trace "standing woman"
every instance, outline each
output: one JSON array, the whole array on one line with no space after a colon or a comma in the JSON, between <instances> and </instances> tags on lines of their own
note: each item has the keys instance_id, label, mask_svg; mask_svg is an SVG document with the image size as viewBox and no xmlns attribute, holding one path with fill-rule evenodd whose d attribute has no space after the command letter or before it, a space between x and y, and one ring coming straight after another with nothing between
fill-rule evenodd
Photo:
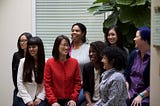
<instances>
[{"instance_id":1,"label":"standing woman","mask_svg":"<svg viewBox=\"0 0 160 106\"><path fill-rule=\"evenodd\" d=\"M27 32L25 32L21 34L18 39L17 45L18 51L13 54L12 65L12 79L14 84L15 90L14 88L13 99L13 104L11 105L16 106L17 106L17 101L18 103L17 99L18 101L17 95L18 91L17 84L17 77L19 62L21 58L25 57L27 49L27 44L28 40L33 36L29 33Z\"/></svg>"},{"instance_id":2,"label":"standing woman","mask_svg":"<svg viewBox=\"0 0 160 106\"><path fill-rule=\"evenodd\" d=\"M45 62L45 57L44 48L42 40L38 37L33 37L29 39L28 44L27 50L25 58L21 59L20 62L18 70L17 83L18 88L18 92L17 96L19 97L19 105L17 106L46 106L45 95L45 93L43 83L43 77Z\"/></svg>"},{"instance_id":3,"label":"standing woman","mask_svg":"<svg viewBox=\"0 0 160 106\"><path fill-rule=\"evenodd\" d=\"M101 77L102 77L99 87L100 91L100 98L96 103L94 106L126 106L127 90L127 89L124 76L123 75L120 71L126 67L126 63L124 55L124 53L120 48L116 47L112 47L108 46L101 52L102 56L103 68L106 70L102 73Z\"/></svg>"},{"instance_id":4,"label":"standing woman","mask_svg":"<svg viewBox=\"0 0 160 106\"><path fill-rule=\"evenodd\" d=\"M70 57L69 52L70 47L70 43L69 38L63 35L61 35L57 37L54 43L52 54L53 57L51 58L46 62L44 76L44 82L46 94L46 96L50 105L53 106L76 106L76 103L78 99L79 92L81 88L80 69L78 63L79 62L75 59Z\"/></svg>"},{"instance_id":5,"label":"standing woman","mask_svg":"<svg viewBox=\"0 0 160 106\"><path fill-rule=\"evenodd\" d=\"M125 46L124 48L123 41L123 37L122 33L120 29L117 25L113 25L115 26L111 26L107 31L106 29L105 36L105 40L108 46L115 47L116 46L123 50L125 53L128 59L129 53L129 52L127 48Z\"/></svg>"},{"instance_id":6,"label":"standing woman","mask_svg":"<svg viewBox=\"0 0 160 106\"><path fill-rule=\"evenodd\" d=\"M102 57L100 55L101 51L106 47L106 44L104 42L100 41L95 41L90 44L89 53L90 60L91 62L84 64L83 73L83 86L85 98L87 103L85 104L88 106L93 106L94 103L99 100L100 96L99 95L99 87L100 79L101 79L100 77L103 71L104 71L103 67L103 63L101 61Z\"/></svg>"},{"instance_id":7,"label":"standing woman","mask_svg":"<svg viewBox=\"0 0 160 106\"><path fill-rule=\"evenodd\" d=\"M77 59L80 67L81 73L81 82L83 78L82 73L84 64L90 62L89 55L89 46L86 42L86 38L87 30L85 25L81 23L76 23L72 25L71 32L71 37L72 39L70 51L70 56ZM81 89L79 97L78 104L79 105L85 100L83 92L83 89Z\"/></svg>"}]
</instances>

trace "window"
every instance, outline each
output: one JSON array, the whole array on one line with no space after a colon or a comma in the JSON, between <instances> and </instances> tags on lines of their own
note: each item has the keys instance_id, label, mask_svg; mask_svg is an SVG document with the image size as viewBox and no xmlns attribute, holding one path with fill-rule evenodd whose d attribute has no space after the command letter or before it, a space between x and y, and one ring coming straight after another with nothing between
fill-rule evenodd
<instances>
[{"instance_id":1,"label":"window","mask_svg":"<svg viewBox=\"0 0 160 106\"><path fill-rule=\"evenodd\" d=\"M36 14L35 19L35 24L36 26L35 31L36 35L42 38L44 45L45 49L46 57L50 57L52 54L52 49L54 41L57 36L62 34L67 36L70 38L71 38L70 34L71 32L71 28L72 24L79 22L84 24L87 28L87 33L86 37L87 37L89 43L93 41L98 40L104 41L103 27L104 15L104 14L97 15L93 15L93 14L88 12L87 9L87 8L91 7L94 0L35 0L35 6L36 4L35 10Z\"/></svg>"}]
</instances>

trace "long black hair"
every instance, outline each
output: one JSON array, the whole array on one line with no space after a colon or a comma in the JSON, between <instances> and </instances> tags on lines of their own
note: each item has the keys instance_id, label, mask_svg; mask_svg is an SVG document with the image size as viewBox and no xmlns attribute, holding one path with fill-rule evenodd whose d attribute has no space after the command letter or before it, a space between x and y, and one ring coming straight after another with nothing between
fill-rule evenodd
<instances>
[{"instance_id":1,"label":"long black hair","mask_svg":"<svg viewBox=\"0 0 160 106\"><path fill-rule=\"evenodd\" d=\"M32 36L32 34L28 32L25 32L21 34L18 38L17 46L18 50L19 53L24 54L24 50L22 49L21 48L20 43L20 39L23 35L26 36L27 40L29 40Z\"/></svg>"},{"instance_id":2,"label":"long black hair","mask_svg":"<svg viewBox=\"0 0 160 106\"><path fill-rule=\"evenodd\" d=\"M37 36L35 37L30 38L27 45L28 45L27 48L26 56L25 58L23 72L23 82L32 82L32 73L34 69L35 71L35 61L33 57L33 56L30 55L29 50L29 46L32 45L36 45L38 46L37 59L38 67L37 65L37 70L38 70L35 76L35 81L39 84L41 84L43 81L43 77L45 62L45 55L43 43L41 39Z\"/></svg>"}]
</instances>

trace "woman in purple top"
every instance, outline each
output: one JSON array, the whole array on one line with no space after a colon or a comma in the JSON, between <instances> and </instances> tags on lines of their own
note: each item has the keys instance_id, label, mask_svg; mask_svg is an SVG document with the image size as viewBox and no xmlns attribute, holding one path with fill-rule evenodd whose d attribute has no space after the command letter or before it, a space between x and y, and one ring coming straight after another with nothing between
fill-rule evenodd
<instances>
[{"instance_id":1,"label":"woman in purple top","mask_svg":"<svg viewBox=\"0 0 160 106\"><path fill-rule=\"evenodd\" d=\"M127 105L130 106L149 106L149 102L150 84L150 28L146 27L142 27L137 30L136 35L134 39L135 43L135 46L137 49L133 51L130 55L129 60L129 64L127 69L124 74L126 78L126 82L128 90L128 94Z\"/></svg>"}]
</instances>

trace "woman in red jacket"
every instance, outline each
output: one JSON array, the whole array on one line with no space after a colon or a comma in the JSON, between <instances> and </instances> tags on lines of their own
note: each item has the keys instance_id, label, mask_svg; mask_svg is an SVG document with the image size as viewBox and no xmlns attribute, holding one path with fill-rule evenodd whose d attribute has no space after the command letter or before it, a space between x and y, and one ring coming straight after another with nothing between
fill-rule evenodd
<instances>
[{"instance_id":1,"label":"woman in red jacket","mask_svg":"<svg viewBox=\"0 0 160 106\"><path fill-rule=\"evenodd\" d=\"M45 66L44 75L44 82L46 94L46 96L50 105L53 106L76 106L76 103L78 99L79 92L81 88L80 69L77 60L69 56L70 42L67 36L62 35L57 37L54 43L52 54L53 57L49 59L48 60Z\"/></svg>"}]
</instances>

